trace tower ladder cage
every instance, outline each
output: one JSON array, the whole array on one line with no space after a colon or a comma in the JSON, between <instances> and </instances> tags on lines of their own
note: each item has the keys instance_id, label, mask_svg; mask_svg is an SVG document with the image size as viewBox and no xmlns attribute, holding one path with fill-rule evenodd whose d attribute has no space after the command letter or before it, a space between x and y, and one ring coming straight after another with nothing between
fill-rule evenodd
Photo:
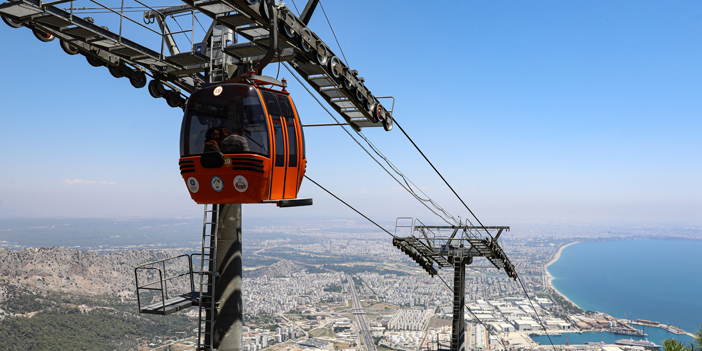
<instances>
[{"instance_id":1,"label":"tower ladder cage","mask_svg":"<svg viewBox=\"0 0 702 351\"><path fill-rule=\"evenodd\" d=\"M199 293L195 290L194 275L200 272L193 272L193 257L201 254L194 253L190 255L184 254L139 265L135 269L136 294L139 312L147 314L166 315L179 311L198 304ZM149 297L152 303L142 307L142 294L147 292L155 292ZM183 268L183 259L187 262L187 271L179 273L178 271ZM140 284L140 276L147 279L146 283Z\"/></svg>"}]
</instances>

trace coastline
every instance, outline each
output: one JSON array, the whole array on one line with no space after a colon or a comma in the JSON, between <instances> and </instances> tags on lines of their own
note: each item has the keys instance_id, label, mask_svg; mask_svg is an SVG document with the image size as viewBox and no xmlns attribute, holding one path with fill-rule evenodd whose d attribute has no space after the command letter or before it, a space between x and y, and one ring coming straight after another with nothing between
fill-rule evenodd
<instances>
[{"instance_id":1,"label":"coastline","mask_svg":"<svg viewBox=\"0 0 702 351\"><path fill-rule=\"evenodd\" d=\"M561 253L563 249L571 245L579 243L579 241L577 241L561 246L548 263L544 266L545 284L549 287L564 299L574 305L580 308L580 307L569 299L563 294L559 291L553 286L552 282L554 278L548 270L548 266L556 262L560 257Z\"/></svg>"}]
</instances>

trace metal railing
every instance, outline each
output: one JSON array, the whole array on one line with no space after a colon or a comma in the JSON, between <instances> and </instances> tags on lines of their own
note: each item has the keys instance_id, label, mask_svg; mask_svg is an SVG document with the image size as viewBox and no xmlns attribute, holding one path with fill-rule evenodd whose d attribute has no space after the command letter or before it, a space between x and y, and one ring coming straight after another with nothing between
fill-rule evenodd
<instances>
[{"instance_id":1,"label":"metal railing","mask_svg":"<svg viewBox=\"0 0 702 351\"><path fill-rule=\"evenodd\" d=\"M186 254L147 263L137 266L135 269L136 292L139 312L141 309L141 299L140 290L160 291L161 295L161 302L165 311L166 301L170 298L168 292L168 285L171 280L185 276L189 276L191 292L195 291L194 286L192 256L198 255L200 254L194 254L190 255ZM178 258L187 257L189 267L188 272L167 277L166 262L178 259ZM158 280L148 282L142 285L139 284L139 270L154 270L158 272ZM153 267L161 263L161 268ZM157 287L151 287L155 285Z\"/></svg>"}]
</instances>

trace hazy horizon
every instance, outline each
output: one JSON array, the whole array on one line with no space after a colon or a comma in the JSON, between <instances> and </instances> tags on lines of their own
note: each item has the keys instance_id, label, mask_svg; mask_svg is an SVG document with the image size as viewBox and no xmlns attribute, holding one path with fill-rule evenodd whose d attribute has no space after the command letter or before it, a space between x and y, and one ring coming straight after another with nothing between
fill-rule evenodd
<instances>
[{"instance_id":1,"label":"hazy horizon","mask_svg":"<svg viewBox=\"0 0 702 351\"><path fill-rule=\"evenodd\" d=\"M394 116L484 224L505 225L522 222L575 223L625 223L647 225L702 225L702 117L702 66L698 65L702 52L702 7L698 1L662 2L457 2L436 7L417 2L362 2L328 2L324 6L351 67L358 70L375 96L396 96ZM0 56L6 84L0 85L0 94L6 102L0 130L0 217L137 218L201 218L203 209L191 200L178 169L178 149L182 111L150 97L146 89L134 89L126 78L114 79L105 68L91 67L81 55L67 56L57 42L40 43L29 30L0 25L4 45L24 54ZM339 128L306 128L307 175L377 222L390 223L402 215L435 221L435 217L401 188ZM364 134L405 174L451 214L465 218L470 215L396 127L391 133L378 128L363 129ZM315 199L312 207L280 209L272 205L245 206L244 217L288 220L318 218L361 218L305 179L298 196ZM279 78L286 78L303 124L330 123L332 119L282 67ZM314 15L308 26L331 45L336 42L321 12ZM263 73L277 77L279 66L271 63Z\"/></svg>"}]
</instances>

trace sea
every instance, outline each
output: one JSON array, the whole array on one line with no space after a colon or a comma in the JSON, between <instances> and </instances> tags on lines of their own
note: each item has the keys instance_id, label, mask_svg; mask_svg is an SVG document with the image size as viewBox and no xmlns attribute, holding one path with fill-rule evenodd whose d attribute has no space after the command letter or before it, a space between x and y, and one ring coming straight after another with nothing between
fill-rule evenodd
<instances>
[{"instance_id":1,"label":"sea","mask_svg":"<svg viewBox=\"0 0 702 351\"><path fill-rule=\"evenodd\" d=\"M655 321L675 326L692 333L702 328L702 241L664 240L626 240L618 241L582 242L564 248L559 259L547 268L554 278L553 283L555 288L584 310L604 312L616 318L641 319ZM553 343L564 345L566 337L571 344L583 344L587 342L601 342L612 343L623 338L647 339L660 345L664 338L674 338L687 343L694 339L685 335L677 335L658 328L645 327L648 337L633 337L608 333L565 333L561 336L551 336ZM543 344L550 344L547 336L533 336L534 340Z\"/></svg>"}]
</instances>

